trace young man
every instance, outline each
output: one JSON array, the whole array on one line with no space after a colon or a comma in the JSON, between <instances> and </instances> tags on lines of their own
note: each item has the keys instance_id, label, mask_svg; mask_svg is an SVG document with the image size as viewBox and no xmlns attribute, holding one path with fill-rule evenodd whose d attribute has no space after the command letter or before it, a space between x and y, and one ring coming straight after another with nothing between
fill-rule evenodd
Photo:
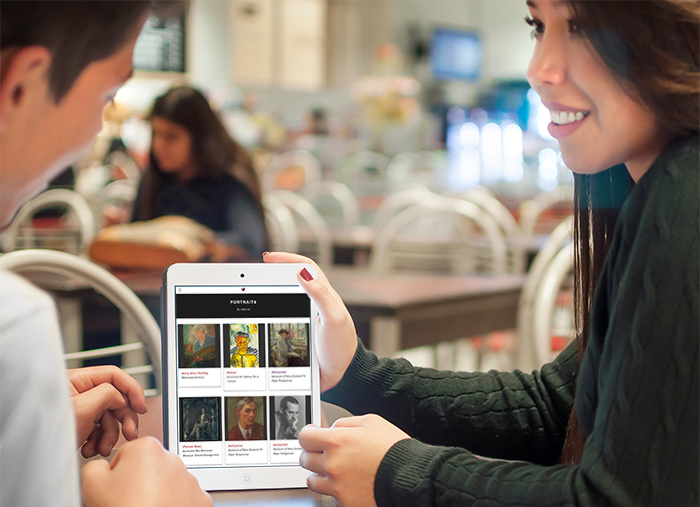
<instances>
[{"instance_id":1,"label":"young man","mask_svg":"<svg viewBox=\"0 0 700 507\"><path fill-rule=\"evenodd\" d=\"M0 271L0 505L18 507L45 505L80 506L76 447L82 445L83 456L108 455L119 437L119 422L126 439L133 440L122 447L109 464L102 460L91 461L82 470L83 505L211 505L211 499L201 489L176 455L167 452L152 438L136 440L138 415L146 410L143 391L135 381L115 367L72 370L67 379L62 359L62 345L54 306L49 297L16 275ZM102 110L133 72L132 57L135 41L148 13L149 1L61 1L3 0L0 6L0 225L5 228L21 205L42 190L51 179L85 149L101 126ZM15 336L25 337L22 345L24 361L18 363L13 342Z\"/></svg>"},{"instance_id":2,"label":"young man","mask_svg":"<svg viewBox=\"0 0 700 507\"><path fill-rule=\"evenodd\" d=\"M234 340L236 344L236 349L231 355L231 368L251 368L259 366L259 361L255 349L249 347L250 340L251 338L249 333L239 331L234 334Z\"/></svg>"},{"instance_id":3,"label":"young man","mask_svg":"<svg viewBox=\"0 0 700 507\"><path fill-rule=\"evenodd\" d=\"M280 401L280 405L277 414L277 420L278 424L277 435L277 440L285 440L298 439L298 428L300 408L299 401L295 398L291 396L286 396Z\"/></svg>"},{"instance_id":4,"label":"young man","mask_svg":"<svg viewBox=\"0 0 700 507\"><path fill-rule=\"evenodd\" d=\"M289 341L290 334L288 330L282 329L278 332L279 338L274 347L275 354L273 355L275 366L279 367L292 366L306 366L301 358L300 354L296 353Z\"/></svg>"},{"instance_id":5,"label":"young man","mask_svg":"<svg viewBox=\"0 0 700 507\"><path fill-rule=\"evenodd\" d=\"M238 423L228 431L228 440L265 440L265 435L264 426L255 421L257 414L257 404L252 397L244 397L236 404L236 412L238 419Z\"/></svg>"}]
</instances>

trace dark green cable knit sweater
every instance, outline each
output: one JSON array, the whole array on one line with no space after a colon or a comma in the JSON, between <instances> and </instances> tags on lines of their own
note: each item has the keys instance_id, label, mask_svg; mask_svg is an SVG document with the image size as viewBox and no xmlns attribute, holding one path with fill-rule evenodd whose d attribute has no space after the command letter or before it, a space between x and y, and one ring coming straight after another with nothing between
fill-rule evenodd
<instances>
[{"instance_id":1,"label":"dark green cable knit sweater","mask_svg":"<svg viewBox=\"0 0 700 507\"><path fill-rule=\"evenodd\" d=\"M375 497L379 507L388 506L547 505L685 506L699 505L700 447L698 345L700 341L699 286L700 191L698 138L688 138L666 150L633 188L622 209L594 302L590 342L580 369L573 343L554 362L533 373L452 373L412 367L406 360L380 360L360 346L342 382L323 396L325 400L342 406L356 414L378 413L414 437L396 443L385 455L375 478ZM557 465L574 396L578 417L587 439L580 466Z\"/></svg>"}]
</instances>

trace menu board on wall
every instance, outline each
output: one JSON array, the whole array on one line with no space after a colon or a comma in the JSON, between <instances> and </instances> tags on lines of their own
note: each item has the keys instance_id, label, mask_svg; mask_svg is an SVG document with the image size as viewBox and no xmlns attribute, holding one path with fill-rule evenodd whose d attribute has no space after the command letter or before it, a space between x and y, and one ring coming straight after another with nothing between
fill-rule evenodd
<instances>
[{"instance_id":1,"label":"menu board on wall","mask_svg":"<svg viewBox=\"0 0 700 507\"><path fill-rule=\"evenodd\" d=\"M185 37L186 25L184 16L166 19L162 19L155 16L149 16L137 41L134 52L134 68L139 70L169 72L186 72L185 49Z\"/></svg>"}]
</instances>

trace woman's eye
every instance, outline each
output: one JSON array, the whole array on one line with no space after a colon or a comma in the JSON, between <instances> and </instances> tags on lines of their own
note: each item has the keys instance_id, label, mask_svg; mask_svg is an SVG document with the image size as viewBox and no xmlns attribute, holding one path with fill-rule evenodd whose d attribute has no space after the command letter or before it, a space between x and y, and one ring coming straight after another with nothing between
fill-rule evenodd
<instances>
[{"instance_id":1,"label":"woman's eye","mask_svg":"<svg viewBox=\"0 0 700 507\"><path fill-rule=\"evenodd\" d=\"M544 24L537 19L530 17L526 17L525 22L530 26L534 28L531 33L531 37L536 38L544 32Z\"/></svg>"},{"instance_id":2,"label":"woman's eye","mask_svg":"<svg viewBox=\"0 0 700 507\"><path fill-rule=\"evenodd\" d=\"M580 35L582 34L582 30L579 23L574 19L572 19L568 21L569 29L570 33L574 35Z\"/></svg>"}]
</instances>

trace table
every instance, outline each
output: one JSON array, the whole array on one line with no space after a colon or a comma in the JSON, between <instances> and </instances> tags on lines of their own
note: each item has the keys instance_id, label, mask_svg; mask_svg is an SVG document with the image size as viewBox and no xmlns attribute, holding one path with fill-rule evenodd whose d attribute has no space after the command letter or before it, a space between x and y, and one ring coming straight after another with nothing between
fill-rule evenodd
<instances>
[{"instance_id":1,"label":"table","mask_svg":"<svg viewBox=\"0 0 700 507\"><path fill-rule=\"evenodd\" d=\"M366 269L346 267L333 267L325 270L328 278L347 306L354 320L358 334L368 347L381 356L393 356L397 351L516 327L518 300L526 277L522 275L458 275L412 274L377 274ZM157 272L132 272L116 273L136 294L156 308L160 296L161 274ZM57 289L70 293L85 287L65 280Z\"/></svg>"},{"instance_id":2,"label":"table","mask_svg":"<svg viewBox=\"0 0 700 507\"><path fill-rule=\"evenodd\" d=\"M485 276L481 275L435 275L431 274L391 275L381 275L366 270L335 268L326 271L329 280L345 303L355 323L358 334L369 348L381 356L392 356L399 350L446 341L516 327L518 300L526 277L522 275Z\"/></svg>"}]
</instances>

